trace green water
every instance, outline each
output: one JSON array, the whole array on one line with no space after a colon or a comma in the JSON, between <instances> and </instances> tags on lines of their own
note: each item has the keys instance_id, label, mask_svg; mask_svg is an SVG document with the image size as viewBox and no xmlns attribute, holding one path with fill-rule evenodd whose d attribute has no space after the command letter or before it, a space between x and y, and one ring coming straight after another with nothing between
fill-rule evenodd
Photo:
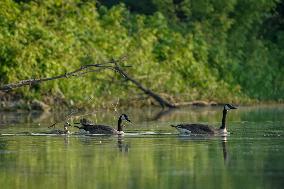
<instances>
[{"instance_id":1,"label":"green water","mask_svg":"<svg viewBox=\"0 0 284 189\"><path fill-rule=\"evenodd\" d=\"M228 129L231 134L226 137L217 136L213 137L179 136L173 128L169 127L170 124L184 122L194 122L209 123L218 127L221 115L220 107L210 108L190 108L169 112L160 112L156 109L125 110L134 124L126 126L127 134L121 137L113 136L8 136L0 136L0 188L26 188L30 189L47 188L53 189L58 188L143 188L147 189L168 188L283 188L284 184L284 106L263 106L261 107L241 107L237 110L229 112L228 119ZM15 133L23 131L38 132L48 130L47 126L60 119L68 113L45 114L7 113L0 113L0 133ZM115 125L117 113L109 111L95 111L84 116L100 123ZM78 114L71 121L77 121L83 114ZM72 128L73 133L77 130ZM58 128L62 127L59 123Z\"/></svg>"}]
</instances>

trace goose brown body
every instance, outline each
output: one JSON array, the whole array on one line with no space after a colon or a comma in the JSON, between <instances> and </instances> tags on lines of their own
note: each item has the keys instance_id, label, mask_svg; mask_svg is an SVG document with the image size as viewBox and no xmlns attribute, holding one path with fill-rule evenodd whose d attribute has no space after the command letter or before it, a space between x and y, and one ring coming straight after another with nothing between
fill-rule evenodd
<instances>
[{"instance_id":1,"label":"goose brown body","mask_svg":"<svg viewBox=\"0 0 284 189\"><path fill-rule=\"evenodd\" d=\"M187 135L188 134L214 134L218 133L218 129L216 129L213 127L208 125L200 124L180 124L178 125L172 125L172 127L176 128L178 130L182 133L183 131L186 135L186 131L188 131Z\"/></svg>"},{"instance_id":2,"label":"goose brown body","mask_svg":"<svg viewBox=\"0 0 284 189\"><path fill-rule=\"evenodd\" d=\"M212 126L203 124L195 123L191 123L187 124L187 123L175 125L170 125L175 128L182 134L207 134L211 135L216 134L227 134L226 124L226 120L227 112L232 109L237 109L237 108L229 104L225 104L224 106L222 119L222 123L220 128L215 128Z\"/></svg>"},{"instance_id":3,"label":"goose brown body","mask_svg":"<svg viewBox=\"0 0 284 189\"><path fill-rule=\"evenodd\" d=\"M131 122L128 118L126 114L122 114L118 119L118 123L117 130L110 126L106 125L95 124L90 121L86 119L85 118L80 120L80 123L77 123L81 125L82 126L74 126L76 127L87 132L91 134L111 134L109 135L118 134L123 134L123 128L122 121L125 120L129 122Z\"/></svg>"},{"instance_id":4,"label":"goose brown body","mask_svg":"<svg viewBox=\"0 0 284 189\"><path fill-rule=\"evenodd\" d=\"M87 124L82 124L82 126L81 127L77 126L74 126L80 129L82 129L90 133L91 134L117 134L118 132L118 131L110 126L105 125L89 124L85 125Z\"/></svg>"}]
</instances>

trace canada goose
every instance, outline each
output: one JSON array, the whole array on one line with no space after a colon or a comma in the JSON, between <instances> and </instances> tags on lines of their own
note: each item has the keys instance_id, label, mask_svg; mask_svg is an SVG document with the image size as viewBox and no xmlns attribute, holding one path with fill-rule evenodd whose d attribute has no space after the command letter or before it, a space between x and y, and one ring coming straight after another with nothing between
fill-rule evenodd
<instances>
[{"instance_id":1,"label":"canada goose","mask_svg":"<svg viewBox=\"0 0 284 189\"><path fill-rule=\"evenodd\" d=\"M56 129L46 132L45 134L56 134L60 135L65 134L70 134L70 131L68 129L69 126L71 126L69 122L65 122L64 125L64 130Z\"/></svg>"},{"instance_id":2,"label":"canada goose","mask_svg":"<svg viewBox=\"0 0 284 189\"><path fill-rule=\"evenodd\" d=\"M80 124L81 126L82 127L76 126L74 127L76 127L85 131L86 131L91 134L116 134L121 135L119 134L124 134L123 129L122 121L125 120L129 122L131 122L126 114L121 114L121 115L118 119L118 121L117 130L111 127L112 126L100 125L94 124L89 121L88 120L84 118L80 120L80 123L74 123L76 124Z\"/></svg>"},{"instance_id":3,"label":"canada goose","mask_svg":"<svg viewBox=\"0 0 284 189\"><path fill-rule=\"evenodd\" d=\"M228 111L232 109L238 109L232 105L228 104L225 104L224 106L222 119L222 123L220 128L218 129L208 125L200 124L186 124L170 125L175 128L182 134L221 134L226 134L228 133L226 127L226 116Z\"/></svg>"}]
</instances>

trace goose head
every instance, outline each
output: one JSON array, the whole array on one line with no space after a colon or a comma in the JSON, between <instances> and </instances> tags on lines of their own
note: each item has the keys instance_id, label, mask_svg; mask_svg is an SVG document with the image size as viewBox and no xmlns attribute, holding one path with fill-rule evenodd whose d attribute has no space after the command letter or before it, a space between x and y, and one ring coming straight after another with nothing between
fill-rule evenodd
<instances>
[{"instance_id":1,"label":"goose head","mask_svg":"<svg viewBox=\"0 0 284 189\"><path fill-rule=\"evenodd\" d=\"M68 122L65 122L64 125L64 131L65 133L69 133L68 127L72 125Z\"/></svg>"},{"instance_id":2,"label":"goose head","mask_svg":"<svg viewBox=\"0 0 284 189\"><path fill-rule=\"evenodd\" d=\"M236 109L238 108L230 104L225 104L224 106L224 110L228 111L232 109Z\"/></svg>"},{"instance_id":3,"label":"goose head","mask_svg":"<svg viewBox=\"0 0 284 189\"><path fill-rule=\"evenodd\" d=\"M131 122L126 114L121 114L120 118L122 121L125 120L131 123Z\"/></svg>"},{"instance_id":4,"label":"goose head","mask_svg":"<svg viewBox=\"0 0 284 189\"><path fill-rule=\"evenodd\" d=\"M117 134L123 134L124 133L123 130L123 126L125 125L122 125L122 121L125 120L131 123L131 122L126 114L121 114L118 120L118 123Z\"/></svg>"}]
</instances>

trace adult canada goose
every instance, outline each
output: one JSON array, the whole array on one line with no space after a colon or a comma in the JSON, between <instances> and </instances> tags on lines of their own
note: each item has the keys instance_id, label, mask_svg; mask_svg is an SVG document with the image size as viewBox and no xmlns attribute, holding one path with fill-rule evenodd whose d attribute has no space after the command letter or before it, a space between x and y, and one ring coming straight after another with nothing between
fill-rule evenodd
<instances>
[{"instance_id":1,"label":"adult canada goose","mask_svg":"<svg viewBox=\"0 0 284 189\"><path fill-rule=\"evenodd\" d=\"M209 135L218 134L226 134L228 133L226 127L226 116L228 111L232 109L238 109L234 106L229 104L225 104L224 106L222 119L222 123L220 128L215 128L211 126L208 125L195 123L191 124L186 124L170 125L175 128L182 134L211 134Z\"/></svg>"},{"instance_id":2,"label":"adult canada goose","mask_svg":"<svg viewBox=\"0 0 284 189\"><path fill-rule=\"evenodd\" d=\"M116 134L121 135L119 134L124 134L123 129L122 121L125 120L129 122L131 122L126 114L121 114L121 115L118 119L118 121L117 130L111 127L112 126L100 125L94 124L89 121L88 120L84 118L80 120L80 123L74 123L76 124L80 124L81 126L82 127L76 126L74 126L85 131L91 134Z\"/></svg>"}]
</instances>

